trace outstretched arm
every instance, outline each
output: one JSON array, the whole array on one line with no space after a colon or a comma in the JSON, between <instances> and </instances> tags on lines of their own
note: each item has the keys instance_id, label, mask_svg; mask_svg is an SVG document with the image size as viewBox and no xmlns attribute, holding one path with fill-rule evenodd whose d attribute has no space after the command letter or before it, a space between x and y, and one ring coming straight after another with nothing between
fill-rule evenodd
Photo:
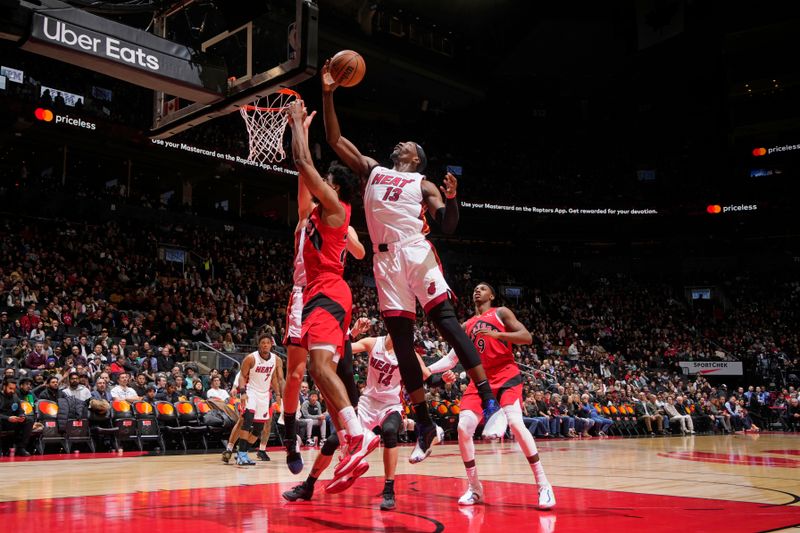
<instances>
[{"instance_id":1,"label":"outstretched arm","mask_svg":"<svg viewBox=\"0 0 800 533\"><path fill-rule=\"evenodd\" d=\"M312 196L305 184L302 176L298 175L298 193L297 197L298 209L298 216L300 223L304 223L312 211L314 206ZM303 123L306 135L308 139L308 129L316 113L316 110L306 117Z\"/></svg>"},{"instance_id":2,"label":"outstretched arm","mask_svg":"<svg viewBox=\"0 0 800 533\"><path fill-rule=\"evenodd\" d=\"M346 247L348 252L355 258L359 260L363 259L366 254L365 249L363 245L360 241L357 233L353 227L349 225L348 231Z\"/></svg>"},{"instance_id":3,"label":"outstretched arm","mask_svg":"<svg viewBox=\"0 0 800 533\"><path fill-rule=\"evenodd\" d=\"M338 196L332 187L326 184L314 166L308 144L307 129L305 122L308 117L304 102L300 100L295 100L289 104L287 111L292 133L292 147L294 162L303 182L311 194L318 199L329 217L341 218L342 223L344 220L344 209L339 201ZM331 225L335 226L331 220Z\"/></svg>"},{"instance_id":4,"label":"outstretched arm","mask_svg":"<svg viewBox=\"0 0 800 533\"><path fill-rule=\"evenodd\" d=\"M421 356L417 354L418 361L422 370L423 378L430 385L438 385L438 378L430 379L436 374L442 373L441 380L446 383L453 383L456 379L456 375L449 369L456 366L458 360L453 349L449 353L430 367L426 366Z\"/></svg>"},{"instance_id":5,"label":"outstretched arm","mask_svg":"<svg viewBox=\"0 0 800 533\"><path fill-rule=\"evenodd\" d=\"M327 60L321 70L323 101L323 115L327 141L343 163L359 176L366 177L371 169L378 164L374 159L362 155L356 146L350 141L342 136L334 106L333 97L333 92L338 85L333 79L329 72L330 60Z\"/></svg>"},{"instance_id":6,"label":"outstretched arm","mask_svg":"<svg viewBox=\"0 0 800 533\"><path fill-rule=\"evenodd\" d=\"M436 185L427 180L422 180L422 188L423 198L428 208L428 212L433 214L434 218L439 225L444 233L450 234L454 233L459 221L458 202L456 198L457 184L457 180L454 175L448 172L444 180L445 186L437 190ZM443 202L441 192L445 197L447 202Z\"/></svg>"},{"instance_id":7,"label":"outstretched arm","mask_svg":"<svg viewBox=\"0 0 800 533\"><path fill-rule=\"evenodd\" d=\"M527 345L532 343L532 336L525 326L517 319L512 311L505 307L501 307L496 310L497 316L505 326L507 332L501 332L489 329L482 329L477 331L476 334L497 339L506 342L519 345Z\"/></svg>"},{"instance_id":8,"label":"outstretched arm","mask_svg":"<svg viewBox=\"0 0 800 533\"><path fill-rule=\"evenodd\" d=\"M365 352L370 352L374 346L377 339L374 337L366 337L356 341L352 342L352 350L353 354Z\"/></svg>"},{"instance_id":9,"label":"outstretched arm","mask_svg":"<svg viewBox=\"0 0 800 533\"><path fill-rule=\"evenodd\" d=\"M451 369L455 367L459 363L458 358L456 353L452 348L447 354L434 363L428 367L429 372L433 374L442 373Z\"/></svg>"}]
</instances>

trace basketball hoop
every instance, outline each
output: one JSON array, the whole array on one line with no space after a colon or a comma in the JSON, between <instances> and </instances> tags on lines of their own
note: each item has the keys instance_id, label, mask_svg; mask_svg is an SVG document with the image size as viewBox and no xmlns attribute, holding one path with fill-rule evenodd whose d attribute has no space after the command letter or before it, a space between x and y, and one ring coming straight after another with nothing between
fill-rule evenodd
<instances>
[{"instance_id":1,"label":"basketball hoop","mask_svg":"<svg viewBox=\"0 0 800 533\"><path fill-rule=\"evenodd\" d=\"M288 115L283 112L292 101L301 98L298 93L290 89L282 88L277 92L257 100L251 105L245 105L240 108L240 113L246 125L249 138L249 151L248 160L263 163L273 163L281 161L285 158L285 152L283 146L283 138L288 120ZM263 103L267 106L259 105Z\"/></svg>"}]
</instances>

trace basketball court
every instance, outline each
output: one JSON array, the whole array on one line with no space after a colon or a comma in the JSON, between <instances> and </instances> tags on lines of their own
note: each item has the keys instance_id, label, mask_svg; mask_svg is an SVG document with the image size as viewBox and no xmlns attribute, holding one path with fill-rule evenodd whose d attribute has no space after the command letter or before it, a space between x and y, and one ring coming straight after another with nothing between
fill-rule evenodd
<instances>
[{"instance_id":1,"label":"basketball court","mask_svg":"<svg viewBox=\"0 0 800 533\"><path fill-rule=\"evenodd\" d=\"M536 488L529 464L514 442L476 444L478 469L485 488L486 504L460 508L457 503L467 484L457 444L440 445L423 464L409 465L410 447L402 447L396 482L397 509L383 513L378 509L383 482L382 451L370 455L370 470L345 493L328 496L323 489L334 468L318 482L313 502L287 503L280 494L303 481L318 450L304 449L305 470L295 477L288 472L283 449L271 449L272 460L249 467L223 464L218 453L161 455L147 452L97 453L0 458L0 525L1 531L123 531L127 533L165 531L249 531L318 532L349 531L426 532L533 531L787 531L800 529L800 434L761 434L656 438L563 439L538 441L541 458L556 493L556 509L538 512ZM206 4L186 0L153 15L152 32L121 28L121 24L46 0L45 8L29 7L19 26L8 24L2 38L19 41L22 49L101 72L154 90L151 140L157 144L196 127L215 127L213 120L232 116L248 140L248 153L224 154L213 146L189 149L213 158L238 161L238 157L279 177L287 173L284 109L291 99L304 97L291 88L315 77L328 52L317 48L319 10L314 2L298 0L292 8L255 18L246 13L228 17L228 24L202 39L198 50L181 44L179 24L187 22L191 30L214 21L190 10ZM53 120L52 111L37 109L37 120Z\"/></svg>"},{"instance_id":2,"label":"basketball court","mask_svg":"<svg viewBox=\"0 0 800 533\"><path fill-rule=\"evenodd\" d=\"M283 451L271 451L272 461L248 468L222 464L219 454L154 456L103 454L52 455L1 459L5 482L0 489L0 517L4 530L79 531L354 531L472 532L485 531L585 531L589 530L694 531L788 531L800 527L800 435L792 434L747 435L625 439L548 440L537 443L559 504L551 511L536 511L536 489L530 469L513 442L477 444L477 462L486 492L486 505L464 508L456 504L467 483L456 444L443 445L423 463L411 466L406 460L411 448L402 447L396 484L397 510L384 513L378 509L383 483L381 449L370 456L370 471L345 493L327 496L322 489L332 470L317 484L313 502L286 503L280 494L305 479L316 450L303 451L306 466L302 474L293 477L286 468Z\"/></svg>"}]
</instances>

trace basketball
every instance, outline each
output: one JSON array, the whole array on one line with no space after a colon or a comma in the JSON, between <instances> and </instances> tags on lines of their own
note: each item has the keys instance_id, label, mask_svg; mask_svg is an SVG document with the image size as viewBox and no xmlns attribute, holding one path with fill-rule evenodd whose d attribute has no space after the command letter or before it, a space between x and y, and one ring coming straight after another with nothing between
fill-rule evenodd
<instances>
[{"instance_id":1,"label":"basketball","mask_svg":"<svg viewBox=\"0 0 800 533\"><path fill-rule=\"evenodd\" d=\"M333 56L330 62L330 73L334 81L341 86L346 87L352 87L360 83L364 76L366 71L366 66L363 57L358 53L352 50L342 50Z\"/></svg>"}]
</instances>

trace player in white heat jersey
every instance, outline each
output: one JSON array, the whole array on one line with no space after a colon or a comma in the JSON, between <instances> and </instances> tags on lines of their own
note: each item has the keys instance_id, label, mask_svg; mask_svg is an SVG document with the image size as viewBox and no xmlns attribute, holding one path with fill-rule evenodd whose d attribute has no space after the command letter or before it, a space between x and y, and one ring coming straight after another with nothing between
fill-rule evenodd
<instances>
[{"instance_id":1,"label":"player in white heat jersey","mask_svg":"<svg viewBox=\"0 0 800 533\"><path fill-rule=\"evenodd\" d=\"M459 360L477 387L488 434L502 434L505 430L505 424L474 345L460 326L450 300L451 292L444 278L436 252L426 237L428 227L425 219L426 211L434 218L446 234L454 232L458 222L457 179L448 172L441 191L421 174L428 162L422 146L412 141L398 142L391 154L392 168L383 167L375 160L362 154L350 141L342 136L334 108L333 93L337 86L329 72L329 61L321 71L324 118L327 140L342 162L365 180L364 202L367 223L374 251L373 266L380 307L387 329L393 339L401 374L417 416L419 438L409 460L413 463L424 460L430 453L431 446L441 441L443 431L432 422L425 400L422 374L413 348L413 332L417 300L436 326L441 335L455 351Z\"/></svg>"},{"instance_id":2,"label":"player in white heat jersey","mask_svg":"<svg viewBox=\"0 0 800 533\"><path fill-rule=\"evenodd\" d=\"M249 447L258 437L261 433L264 423L270 420L270 387L279 396L284 387L284 380L282 362L271 350L273 346L272 337L266 334L261 334L258 339L258 349L246 356L242 362L241 370L237 386L245 406L245 410L242 416L243 421L238 442L237 465L250 465L255 464L249 458L248 453Z\"/></svg>"},{"instance_id":3,"label":"player in white heat jersey","mask_svg":"<svg viewBox=\"0 0 800 533\"><path fill-rule=\"evenodd\" d=\"M359 400L357 409L359 420L364 428L381 433L384 445L383 457L385 481L380 510L391 510L396 508L394 486L394 481L398 457L398 435L402 422L402 381L391 337L388 335L379 337L368 337L352 342L353 353L368 352L369 356L366 386ZM289 491L283 493L283 497L289 501L308 500L312 498L314 484L327 467L338 442L336 435L332 435L326 442L312 469L307 480ZM355 475L346 475L329 483L325 489L328 494L336 494L349 488L358 476L362 475L369 466L365 461L363 471ZM361 322L366 319L359 319L353 331L362 331ZM421 359L416 357L421 368L426 367Z\"/></svg>"},{"instance_id":4,"label":"player in white heat jersey","mask_svg":"<svg viewBox=\"0 0 800 533\"><path fill-rule=\"evenodd\" d=\"M363 428L374 430L380 429L383 438L384 448L383 458L385 477L385 481L380 510L391 510L395 508L394 478L398 459L398 450L397 446L399 430L402 424L402 413L403 409L401 397L402 383L397 358L394 352L391 336L369 337L354 342L352 347L354 353L366 351L369 355L366 385L359 400L357 411Z\"/></svg>"}]
</instances>

